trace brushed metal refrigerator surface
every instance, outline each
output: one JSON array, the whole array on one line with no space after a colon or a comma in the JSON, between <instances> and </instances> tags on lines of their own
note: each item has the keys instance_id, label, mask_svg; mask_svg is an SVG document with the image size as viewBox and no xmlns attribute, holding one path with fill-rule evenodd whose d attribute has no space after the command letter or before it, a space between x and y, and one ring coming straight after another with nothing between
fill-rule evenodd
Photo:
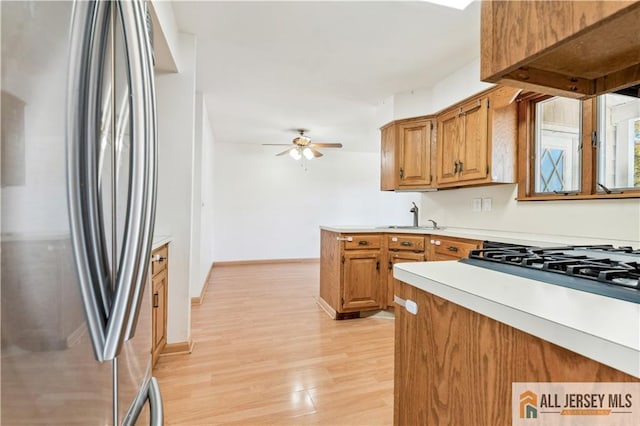
<instances>
[{"instance_id":1,"label":"brushed metal refrigerator surface","mask_svg":"<svg viewBox=\"0 0 640 426\"><path fill-rule=\"evenodd\" d=\"M68 193L68 84L70 61L74 61L72 21L75 6L73 2L21 1L0 3L1 27L1 92L2 98L1 181L1 401L0 423L4 425L30 425L45 424L78 425L150 424L149 408L133 410L134 401L146 400L151 370L151 317L150 284L141 289L142 300L136 323L129 318L130 328L115 358L98 362L81 294L71 226ZM95 142L97 175L96 198L102 232L103 264L108 285L114 288L123 254L123 243L130 233L125 225L129 211L133 161L131 151L134 144L131 107L130 64L124 44L121 16L114 5L107 13L110 24L103 34L105 52L99 61L101 78L95 79L100 106L96 108Z\"/></svg>"}]
</instances>

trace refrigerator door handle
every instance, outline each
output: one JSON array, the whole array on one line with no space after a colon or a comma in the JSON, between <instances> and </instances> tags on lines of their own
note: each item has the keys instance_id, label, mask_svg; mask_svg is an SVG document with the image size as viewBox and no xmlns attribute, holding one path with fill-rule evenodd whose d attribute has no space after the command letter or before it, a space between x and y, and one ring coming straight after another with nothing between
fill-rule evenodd
<instances>
[{"instance_id":1,"label":"refrigerator door handle","mask_svg":"<svg viewBox=\"0 0 640 426\"><path fill-rule=\"evenodd\" d=\"M137 314L136 309L142 298L151 246L151 202L154 189L150 177L155 175L154 164L151 158L155 156L154 144L150 143L156 132L149 128L148 108L150 109L147 82L149 72L147 62L148 50L146 46L148 39L144 37L144 20L142 2L119 1L116 5L121 19L124 45L128 64L128 74L130 95L131 133L131 162L126 220L124 227L123 240L116 279L115 294L107 326L104 354L105 358L111 359L117 356L124 342L134 327Z\"/></svg>"},{"instance_id":2,"label":"refrigerator door handle","mask_svg":"<svg viewBox=\"0 0 640 426\"><path fill-rule=\"evenodd\" d=\"M132 426L137 424L145 403L149 402L149 413L150 411L149 422L150 426L162 426L164 423L164 411L161 393L156 377L150 377L145 383L141 389L125 417L123 420L123 426Z\"/></svg>"},{"instance_id":3,"label":"refrigerator door handle","mask_svg":"<svg viewBox=\"0 0 640 426\"><path fill-rule=\"evenodd\" d=\"M157 381L155 377L152 377L149 384L149 390L150 416L150 426L162 426L164 423L164 413L161 392Z\"/></svg>"},{"instance_id":4,"label":"refrigerator door handle","mask_svg":"<svg viewBox=\"0 0 640 426\"><path fill-rule=\"evenodd\" d=\"M132 314L127 325L126 338L130 340L134 335L143 297L152 243L155 218L157 183L157 144L154 71L151 18L147 2L135 4L135 21L139 39L141 43L140 47L143 75L145 86L145 122L146 138L143 143L147 149L147 162L148 172L145 176L147 191L147 196L145 209L146 215L144 224L142 250L145 259L140 265L139 280L136 284L132 309Z\"/></svg>"},{"instance_id":5,"label":"refrigerator door handle","mask_svg":"<svg viewBox=\"0 0 640 426\"><path fill-rule=\"evenodd\" d=\"M151 179L156 175L155 150L155 124L150 113L154 93L149 94L149 82L152 78L152 71L149 65L148 37L144 31L143 6L141 2L118 2L76 2L73 15L69 63L68 108L67 184L71 237L84 308L95 357L102 362L114 359L119 353L125 338L133 334L137 308L141 302L151 245L155 196L155 182ZM118 266L115 277L110 273L104 238L104 223L102 218L98 172L99 153L98 140L100 125L98 117L102 98L100 94L111 13L120 15L125 48L131 120L130 126L132 141L131 145L128 195L122 244L119 259L112 259Z\"/></svg>"},{"instance_id":6,"label":"refrigerator door handle","mask_svg":"<svg viewBox=\"0 0 640 426\"><path fill-rule=\"evenodd\" d=\"M91 201L89 186L95 184L96 160L97 130L89 125L94 122L100 96L98 96L101 73L96 71L102 64L107 31L110 2L76 2L74 6L71 28L67 97L67 193L69 212L69 225L76 269L89 333L95 357L99 361L105 361L103 351L106 339L106 328L111 302L111 290L109 285L106 261L102 251L103 243L99 227L101 220L96 200Z\"/></svg>"}]
</instances>

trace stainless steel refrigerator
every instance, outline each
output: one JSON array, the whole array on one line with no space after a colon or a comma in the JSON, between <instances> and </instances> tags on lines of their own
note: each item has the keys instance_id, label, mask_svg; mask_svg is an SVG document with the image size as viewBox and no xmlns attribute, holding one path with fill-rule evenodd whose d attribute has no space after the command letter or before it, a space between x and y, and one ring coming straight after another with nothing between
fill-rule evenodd
<instances>
[{"instance_id":1,"label":"stainless steel refrigerator","mask_svg":"<svg viewBox=\"0 0 640 426\"><path fill-rule=\"evenodd\" d=\"M67 425L162 424L162 403L157 382L151 376L151 301L147 277L155 214L156 174L156 124L151 21L144 1L1 1L0 5L1 25L1 299L1 425L63 424Z\"/></svg>"}]
</instances>

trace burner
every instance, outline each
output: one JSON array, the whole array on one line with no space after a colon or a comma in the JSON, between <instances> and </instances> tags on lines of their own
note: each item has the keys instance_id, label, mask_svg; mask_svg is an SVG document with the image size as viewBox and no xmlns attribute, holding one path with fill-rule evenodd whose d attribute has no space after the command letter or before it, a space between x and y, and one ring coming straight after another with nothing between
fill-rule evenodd
<instances>
[{"instance_id":1,"label":"burner","mask_svg":"<svg viewBox=\"0 0 640 426\"><path fill-rule=\"evenodd\" d=\"M592 245L590 246L574 246L543 248L539 247L506 247L471 251L468 259L462 260L462 262L510 273L586 291L640 303L640 250L636 250L631 247L615 247L608 245Z\"/></svg>"}]
</instances>

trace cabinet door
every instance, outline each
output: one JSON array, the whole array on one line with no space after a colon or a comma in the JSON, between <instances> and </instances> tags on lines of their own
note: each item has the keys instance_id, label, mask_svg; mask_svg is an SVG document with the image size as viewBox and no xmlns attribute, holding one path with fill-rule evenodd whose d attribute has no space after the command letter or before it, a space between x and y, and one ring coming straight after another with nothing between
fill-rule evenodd
<instances>
[{"instance_id":1,"label":"cabinet door","mask_svg":"<svg viewBox=\"0 0 640 426\"><path fill-rule=\"evenodd\" d=\"M460 120L460 126L462 130L460 149L458 156L458 168L459 180L466 181L486 178L488 170L487 165L487 161L488 141L487 137L488 97L483 98L471 101L463 105Z\"/></svg>"},{"instance_id":2,"label":"cabinet door","mask_svg":"<svg viewBox=\"0 0 640 426\"><path fill-rule=\"evenodd\" d=\"M343 310L357 310L380 307L381 293L380 255L380 251L351 251L344 254L343 276L342 289L342 306Z\"/></svg>"},{"instance_id":3,"label":"cabinet door","mask_svg":"<svg viewBox=\"0 0 640 426\"><path fill-rule=\"evenodd\" d=\"M427 186L431 184L431 121L427 120L399 124L399 136L399 186Z\"/></svg>"},{"instance_id":4,"label":"cabinet door","mask_svg":"<svg viewBox=\"0 0 640 426\"><path fill-rule=\"evenodd\" d=\"M398 183L398 174L396 150L396 137L397 125L389 125L381 129L381 190L393 190L397 189Z\"/></svg>"},{"instance_id":5,"label":"cabinet door","mask_svg":"<svg viewBox=\"0 0 640 426\"><path fill-rule=\"evenodd\" d=\"M152 332L153 336L152 341L152 361L154 365L161 351L166 344L166 321L167 311L166 307L167 281L167 270L164 269L152 278L153 293L152 298Z\"/></svg>"},{"instance_id":6,"label":"cabinet door","mask_svg":"<svg viewBox=\"0 0 640 426\"><path fill-rule=\"evenodd\" d=\"M437 124L437 153L436 174L438 184L452 183L458 181L457 170L457 166L460 136L459 131L459 110L452 110L438 117Z\"/></svg>"},{"instance_id":7,"label":"cabinet door","mask_svg":"<svg viewBox=\"0 0 640 426\"><path fill-rule=\"evenodd\" d=\"M388 267L387 284L387 306L393 306L395 282L396 281L393 275L393 265L405 262L418 262L425 261L425 252L418 253L407 251L390 251L388 254L388 262L387 269Z\"/></svg>"}]
</instances>

